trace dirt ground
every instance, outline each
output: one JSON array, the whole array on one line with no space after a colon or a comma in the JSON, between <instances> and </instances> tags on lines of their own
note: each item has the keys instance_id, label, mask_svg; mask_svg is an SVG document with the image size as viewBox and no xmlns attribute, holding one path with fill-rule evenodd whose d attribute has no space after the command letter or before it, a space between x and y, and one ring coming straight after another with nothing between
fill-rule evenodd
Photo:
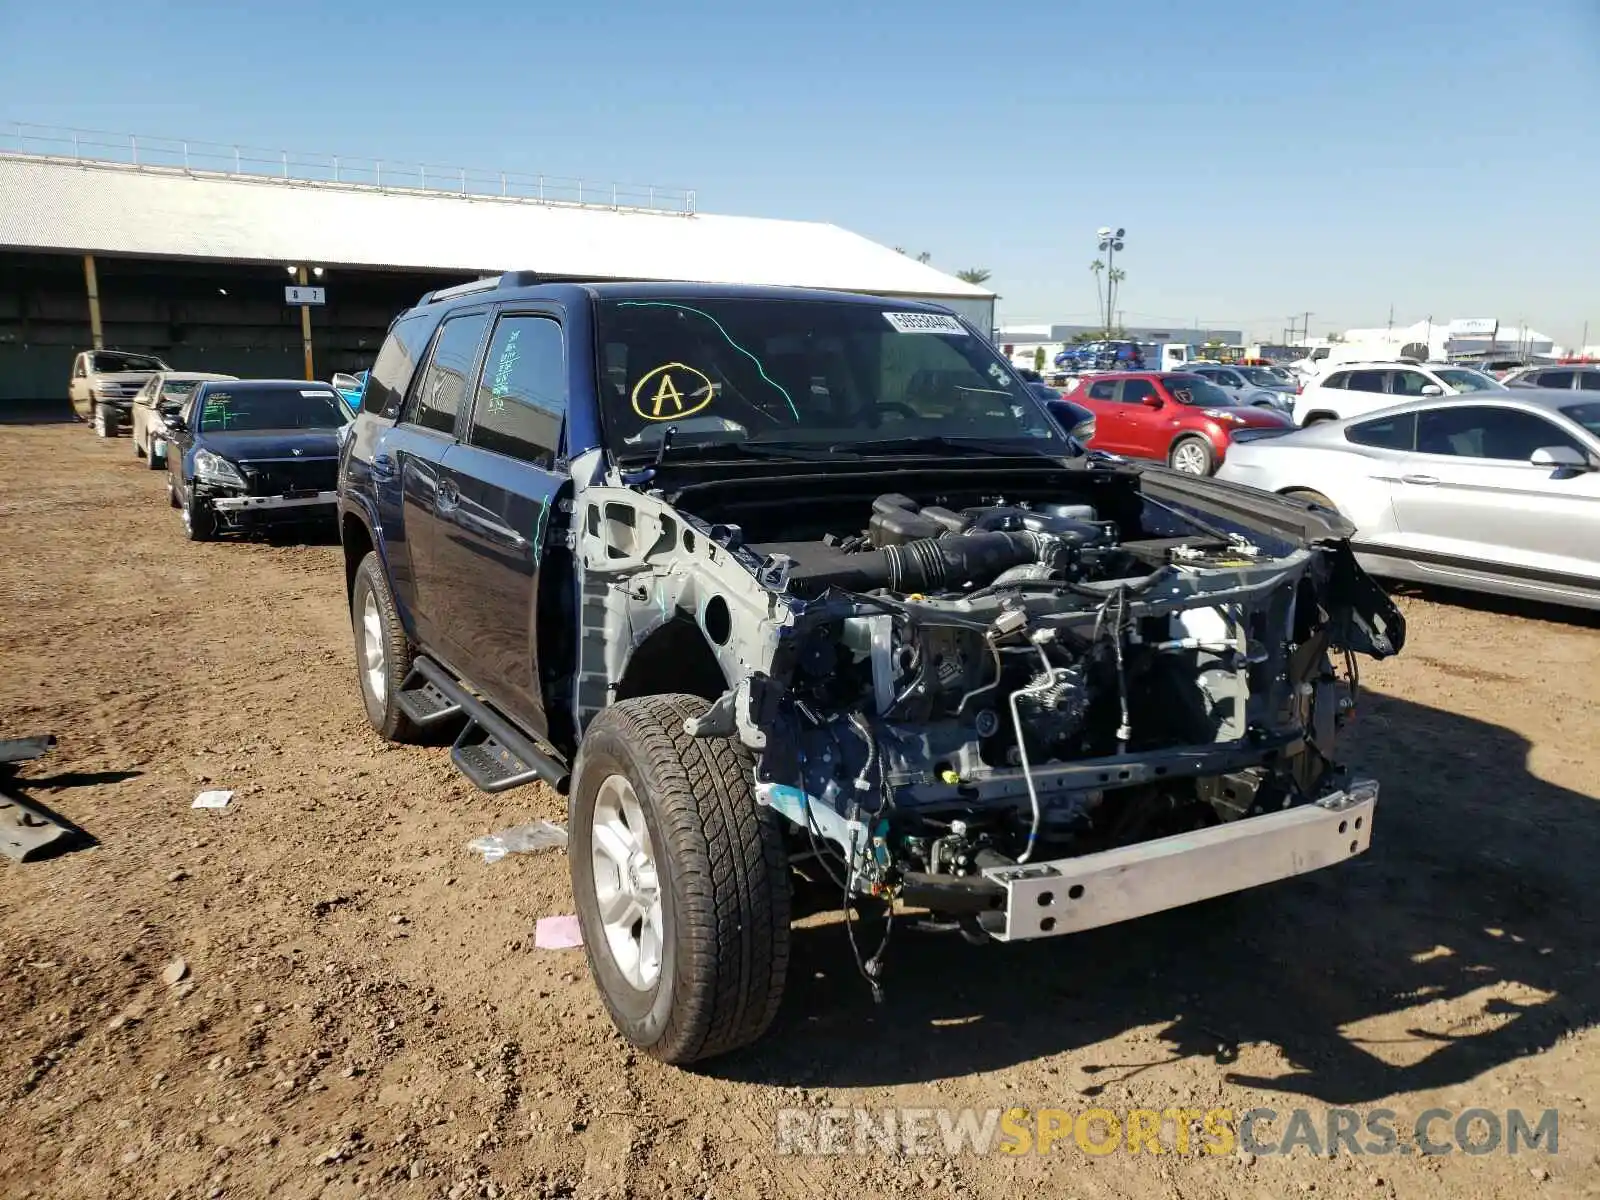
<instances>
[{"instance_id":1,"label":"dirt ground","mask_svg":"<svg viewBox=\"0 0 1600 1200\"><path fill-rule=\"evenodd\" d=\"M1600 935L1592 905L1600 872L1600 623L1573 613L1434 594L1403 597L1412 641L1401 659L1371 665L1347 756L1384 785L1372 852L1348 865L1222 902L1044 945L975 947L946 935L896 930L881 1007L866 993L832 915L802 924L783 1013L762 1046L689 1073L631 1054L611 1029L578 952L534 949L535 918L572 911L563 856L547 851L486 864L466 848L473 836L537 816L565 819L561 800L539 789L483 797L452 772L443 749L386 747L363 723L336 544L187 544L158 474L145 470L126 439L100 444L79 425L0 426L0 737L53 731L61 747L28 771L33 796L87 830L95 844L40 864L0 863L0 1197L71 1197L1016 1196L1081 1197L1503 1197L1599 1195ZM1412 1119L1427 1108L1560 1109L1559 1152L1438 1156L1085 1155L1068 1140L1048 1155L794 1157L774 1149L779 1108L950 1107L1393 1109L1405 1145ZM226 811L190 807L204 787L234 789Z\"/></svg>"}]
</instances>

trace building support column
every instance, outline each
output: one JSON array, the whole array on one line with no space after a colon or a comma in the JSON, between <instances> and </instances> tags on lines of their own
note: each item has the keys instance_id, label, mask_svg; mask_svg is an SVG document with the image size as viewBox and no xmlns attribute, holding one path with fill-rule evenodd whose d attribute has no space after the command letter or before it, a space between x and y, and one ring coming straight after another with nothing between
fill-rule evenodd
<instances>
[{"instance_id":1,"label":"building support column","mask_svg":"<svg viewBox=\"0 0 1600 1200\"><path fill-rule=\"evenodd\" d=\"M305 378L309 381L315 380L311 326L311 309L309 305L300 305L303 345ZM303 287L308 286L308 272L306 267L302 266L298 268L298 284Z\"/></svg>"},{"instance_id":2,"label":"building support column","mask_svg":"<svg viewBox=\"0 0 1600 1200\"><path fill-rule=\"evenodd\" d=\"M92 345L95 350L104 349L103 331L95 260L93 255L85 255L83 259L87 292Z\"/></svg>"}]
</instances>

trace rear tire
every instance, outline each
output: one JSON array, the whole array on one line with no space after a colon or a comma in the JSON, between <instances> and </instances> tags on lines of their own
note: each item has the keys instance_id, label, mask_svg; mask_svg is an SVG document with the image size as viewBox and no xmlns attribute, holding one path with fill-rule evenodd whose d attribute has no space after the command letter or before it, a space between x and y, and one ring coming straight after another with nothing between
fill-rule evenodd
<instances>
[{"instance_id":1,"label":"rear tire","mask_svg":"<svg viewBox=\"0 0 1600 1200\"><path fill-rule=\"evenodd\" d=\"M1210 476L1216 468L1215 455L1207 441L1200 437L1191 435L1182 437L1175 441L1169 451L1168 464L1171 469L1183 473L1200 476Z\"/></svg>"},{"instance_id":2,"label":"rear tire","mask_svg":"<svg viewBox=\"0 0 1600 1200\"><path fill-rule=\"evenodd\" d=\"M780 818L755 800L751 754L735 739L690 737L683 722L708 711L708 701L691 695L656 695L621 701L602 710L585 733L575 767L570 801L569 856L574 900L591 971L615 1026L635 1047L666 1063L685 1064L723 1054L756 1041L768 1029L780 1006L790 952L791 881Z\"/></svg>"},{"instance_id":3,"label":"rear tire","mask_svg":"<svg viewBox=\"0 0 1600 1200\"><path fill-rule=\"evenodd\" d=\"M407 637L385 575L381 560L375 551L365 555L356 570L351 596L351 615L362 698L369 723L386 740L397 743L413 743L421 740L421 732L398 705L398 695L411 671L415 651Z\"/></svg>"},{"instance_id":4,"label":"rear tire","mask_svg":"<svg viewBox=\"0 0 1600 1200\"><path fill-rule=\"evenodd\" d=\"M1312 489L1294 488L1285 491L1281 494L1288 498L1299 500L1318 505L1336 513L1340 512L1336 505L1323 494Z\"/></svg>"}]
</instances>

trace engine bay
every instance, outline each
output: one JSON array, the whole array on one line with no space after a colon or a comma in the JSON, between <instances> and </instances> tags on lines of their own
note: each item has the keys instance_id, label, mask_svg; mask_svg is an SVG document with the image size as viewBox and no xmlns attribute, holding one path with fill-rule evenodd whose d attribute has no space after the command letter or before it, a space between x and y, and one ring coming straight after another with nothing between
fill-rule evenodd
<instances>
[{"instance_id":1,"label":"engine bay","mask_svg":"<svg viewBox=\"0 0 1600 1200\"><path fill-rule=\"evenodd\" d=\"M1335 563L1329 553L1280 537L1219 526L1196 510L1119 491L1110 503L992 495L975 498L893 492L875 496L859 524L810 537L741 543L762 562L761 574L797 599L798 616L751 701L765 716L758 774L769 798L812 836L871 843L871 852L847 852L857 890L895 895L931 876L975 876L987 867L1099 851L1312 801L1335 785L1333 741L1354 703L1354 659L1334 670L1327 620ZM712 526L722 542L739 546L742 528Z\"/></svg>"}]
</instances>

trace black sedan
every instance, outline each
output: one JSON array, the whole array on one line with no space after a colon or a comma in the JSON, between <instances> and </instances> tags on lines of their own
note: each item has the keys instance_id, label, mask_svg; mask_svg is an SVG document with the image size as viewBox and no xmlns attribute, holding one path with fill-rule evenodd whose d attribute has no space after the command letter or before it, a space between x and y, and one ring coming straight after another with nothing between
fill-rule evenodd
<instances>
[{"instance_id":1,"label":"black sedan","mask_svg":"<svg viewBox=\"0 0 1600 1200\"><path fill-rule=\"evenodd\" d=\"M185 531L190 540L207 540L222 532L251 530L269 525L332 520L335 510L339 439L351 415L331 385L288 380L208 381L198 385L179 413L167 417L169 500L183 512Z\"/></svg>"}]
</instances>

